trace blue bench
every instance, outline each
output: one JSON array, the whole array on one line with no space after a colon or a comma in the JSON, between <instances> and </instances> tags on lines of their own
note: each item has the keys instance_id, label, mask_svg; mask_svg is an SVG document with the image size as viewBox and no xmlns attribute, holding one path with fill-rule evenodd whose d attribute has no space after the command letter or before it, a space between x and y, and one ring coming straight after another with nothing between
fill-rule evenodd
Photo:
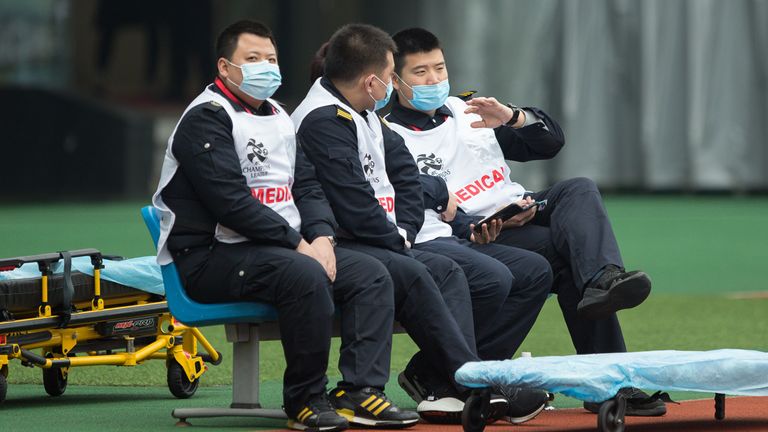
<instances>
[{"instance_id":1,"label":"blue bench","mask_svg":"<svg viewBox=\"0 0 768 432\"><path fill-rule=\"evenodd\" d=\"M180 420L180 424L187 424L186 418L232 416L241 416L284 419L288 418L281 409L262 409L259 400L259 341L279 339L276 310L270 305L261 303L249 302L210 304L202 304L194 301L186 294L175 265L172 263L161 267L168 308L175 319L188 326L197 327L224 324L227 340L233 344L233 399L229 408L191 408L173 409L172 416ZM140 209L145 223L156 246L160 235L160 218L158 210L150 205Z\"/></svg>"}]
</instances>

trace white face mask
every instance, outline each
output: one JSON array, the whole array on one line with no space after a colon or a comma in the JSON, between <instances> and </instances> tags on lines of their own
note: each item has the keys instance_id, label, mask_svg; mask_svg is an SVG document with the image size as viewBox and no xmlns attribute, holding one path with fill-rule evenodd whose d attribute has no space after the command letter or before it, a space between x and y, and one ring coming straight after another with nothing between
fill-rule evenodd
<instances>
[{"instance_id":1,"label":"white face mask","mask_svg":"<svg viewBox=\"0 0 768 432\"><path fill-rule=\"evenodd\" d=\"M258 100L265 100L274 94L281 84L281 73L278 65L265 61L254 63L245 63L241 65L236 65L227 59L226 61L231 65L238 68L242 71L243 80L239 85L227 78L227 80L248 95Z\"/></svg>"}]
</instances>

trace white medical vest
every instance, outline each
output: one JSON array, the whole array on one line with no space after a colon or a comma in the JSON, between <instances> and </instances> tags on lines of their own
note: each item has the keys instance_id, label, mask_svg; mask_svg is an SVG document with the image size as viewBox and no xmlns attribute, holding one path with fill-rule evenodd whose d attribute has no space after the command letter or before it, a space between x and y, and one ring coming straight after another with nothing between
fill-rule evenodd
<instances>
[{"instance_id":1,"label":"white medical vest","mask_svg":"<svg viewBox=\"0 0 768 432\"><path fill-rule=\"evenodd\" d=\"M488 216L498 209L522 198L526 190L521 185L509 179L509 169L493 130L488 128L472 128L469 124L480 119L479 115L463 113L469 106L462 100L455 97L449 97L445 105L452 112L453 117L448 116L444 123L430 130L416 131L391 122L389 127L402 136L421 173L441 177L446 181L448 190L456 195L460 207L470 215ZM425 214L425 221L416 241L418 243L450 235L450 227L441 220L439 214L428 209Z\"/></svg>"},{"instance_id":2,"label":"white medical vest","mask_svg":"<svg viewBox=\"0 0 768 432\"><path fill-rule=\"evenodd\" d=\"M207 88L185 110L179 123L190 109L202 104L213 102L222 106L227 112L233 124L232 134L241 169L253 197L276 212L287 221L293 229L300 231L301 219L292 194L296 153L296 142L294 129L290 117L281 109L275 115L257 116L244 111L240 112L236 111L225 97ZM178 122L169 140L162 168L160 182L152 200L154 206L161 211L161 232L158 244L158 263L162 265L170 263L173 259L167 249L166 241L175 221L175 215L162 201L161 192L172 179L179 166L172 152L172 146ZM215 239L224 243L237 243L249 240L230 228L217 224L215 232ZM274 106L279 106L275 101L267 99Z\"/></svg>"},{"instance_id":3,"label":"white medical vest","mask_svg":"<svg viewBox=\"0 0 768 432\"><path fill-rule=\"evenodd\" d=\"M397 226L395 207L395 190L389 179L386 171L385 154L381 121L376 113L368 111L366 118L344 103L322 86L319 78L313 85L305 98L291 115L297 133L304 118L313 111L319 108L331 105L337 105L350 113L355 124L357 137L359 159L366 179L374 190L375 196L386 213L387 219ZM398 226L398 231L403 238L407 240L406 231Z\"/></svg>"}]
</instances>

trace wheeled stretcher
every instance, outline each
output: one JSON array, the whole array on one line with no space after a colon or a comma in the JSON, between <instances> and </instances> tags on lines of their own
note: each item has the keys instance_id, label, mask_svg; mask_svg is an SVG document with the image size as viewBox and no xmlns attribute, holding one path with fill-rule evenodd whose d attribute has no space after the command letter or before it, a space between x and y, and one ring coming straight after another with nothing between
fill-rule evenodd
<instances>
[{"instance_id":1,"label":"wheeled stretcher","mask_svg":"<svg viewBox=\"0 0 768 432\"><path fill-rule=\"evenodd\" d=\"M480 432L484 430L489 407L490 387L522 387L537 388L591 402L602 402L597 421L598 430L605 432L622 432L626 426L624 420L627 401L620 388L633 387L662 391L687 391L715 393L715 419L722 420L725 416L725 395L768 396L768 353L749 350L723 349L710 351L658 351L543 357L466 363L455 374L456 381L475 390L465 404L462 420L465 431Z\"/></svg>"},{"instance_id":2,"label":"wheeled stretcher","mask_svg":"<svg viewBox=\"0 0 768 432\"><path fill-rule=\"evenodd\" d=\"M206 369L205 363L220 364L222 357L197 328L184 326L171 316L164 298L158 267L157 285L132 275L133 264L142 264L144 270L151 268L146 261L136 262L105 257L96 248L73 251L0 259L0 402L4 401L7 394L9 367L17 359L22 365L41 367L45 391L53 397L65 393L70 368L100 365L135 366L149 360L165 360L167 368L167 383L172 394L179 398L188 398L196 392L200 378ZM198 352L198 344L203 346L204 353ZM126 278L132 286L121 283Z\"/></svg>"}]
</instances>

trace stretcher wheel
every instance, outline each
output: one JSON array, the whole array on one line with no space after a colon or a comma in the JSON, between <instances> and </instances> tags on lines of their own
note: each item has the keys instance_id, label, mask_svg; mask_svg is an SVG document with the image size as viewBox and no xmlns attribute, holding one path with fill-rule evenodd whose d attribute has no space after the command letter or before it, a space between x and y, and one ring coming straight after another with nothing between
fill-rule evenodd
<instances>
[{"instance_id":1,"label":"stretcher wheel","mask_svg":"<svg viewBox=\"0 0 768 432\"><path fill-rule=\"evenodd\" d=\"M190 382L186 373L181 365L177 361L173 360L168 363L167 372L167 382L169 389L174 396L180 399L185 399L190 397L195 394L199 384L199 379Z\"/></svg>"},{"instance_id":2,"label":"stretcher wheel","mask_svg":"<svg viewBox=\"0 0 768 432\"><path fill-rule=\"evenodd\" d=\"M54 397L62 395L65 391L67 386L67 378L64 371L60 368L42 369L43 377L43 382L45 390L49 395Z\"/></svg>"},{"instance_id":3,"label":"stretcher wheel","mask_svg":"<svg viewBox=\"0 0 768 432\"><path fill-rule=\"evenodd\" d=\"M490 394L489 390L473 390L471 395L466 399L462 415L462 424L464 432L481 432L485 429L490 403Z\"/></svg>"},{"instance_id":4,"label":"stretcher wheel","mask_svg":"<svg viewBox=\"0 0 768 432\"><path fill-rule=\"evenodd\" d=\"M620 400L612 399L603 402L599 410L597 426L598 430L602 432L623 432L625 429L624 417L626 402L622 397Z\"/></svg>"},{"instance_id":5,"label":"stretcher wheel","mask_svg":"<svg viewBox=\"0 0 768 432\"><path fill-rule=\"evenodd\" d=\"M5 375L1 373L0 374L0 403L4 402L6 398L7 392L7 379Z\"/></svg>"},{"instance_id":6,"label":"stretcher wheel","mask_svg":"<svg viewBox=\"0 0 768 432\"><path fill-rule=\"evenodd\" d=\"M51 368L47 369L42 369L44 389L49 395L54 397L61 396L65 391L67 386L68 376L67 377L68 369L66 368ZM61 349L55 349L54 351L50 352L45 355L46 358L55 358L59 355L61 355ZM74 354L70 354L69 356L74 356Z\"/></svg>"}]
</instances>

